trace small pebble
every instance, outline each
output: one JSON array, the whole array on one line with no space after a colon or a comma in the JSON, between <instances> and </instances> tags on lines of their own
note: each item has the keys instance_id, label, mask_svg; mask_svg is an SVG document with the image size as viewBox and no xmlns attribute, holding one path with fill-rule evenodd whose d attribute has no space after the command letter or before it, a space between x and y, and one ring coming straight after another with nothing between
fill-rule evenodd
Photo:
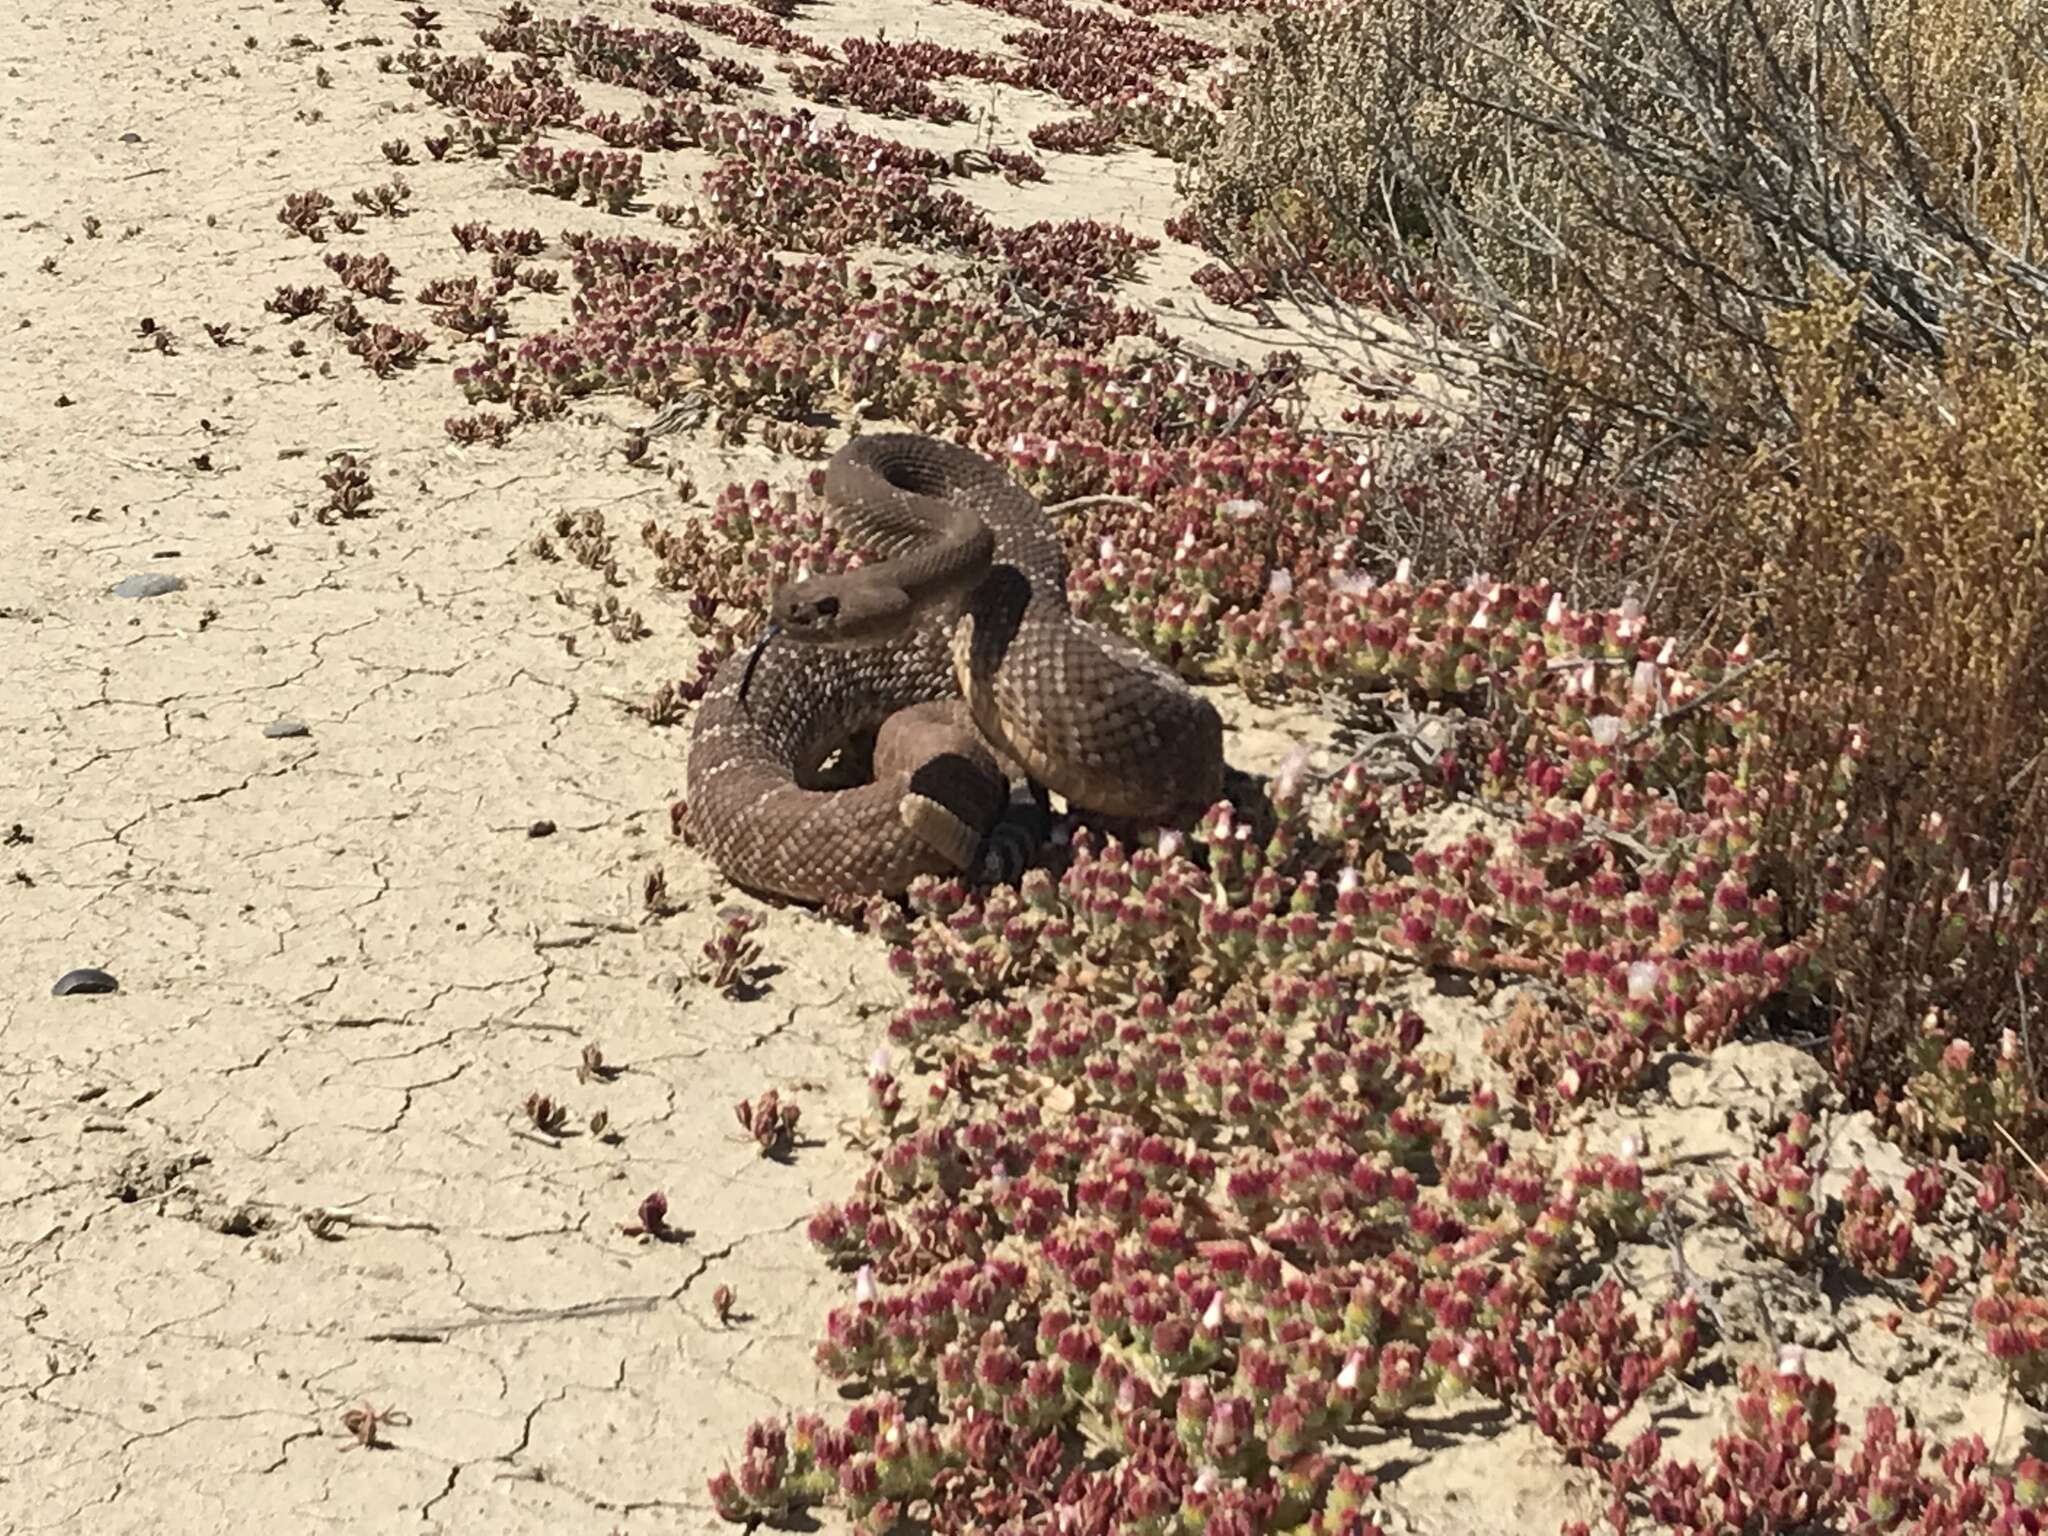
<instances>
[{"instance_id":1,"label":"small pebble","mask_svg":"<svg viewBox=\"0 0 2048 1536\"><path fill-rule=\"evenodd\" d=\"M309 734L309 728L301 722L290 720L279 720L263 726L263 735L268 738L279 739L301 737Z\"/></svg>"},{"instance_id":2,"label":"small pebble","mask_svg":"<svg viewBox=\"0 0 2048 1536\"><path fill-rule=\"evenodd\" d=\"M529 838L542 838L550 836L558 829L553 821L546 819L540 819L532 823L527 830Z\"/></svg>"},{"instance_id":3,"label":"small pebble","mask_svg":"<svg viewBox=\"0 0 2048 1536\"><path fill-rule=\"evenodd\" d=\"M113 595L137 599L154 597L182 590L185 584L182 578L167 573L145 572L126 578L111 589Z\"/></svg>"},{"instance_id":4,"label":"small pebble","mask_svg":"<svg viewBox=\"0 0 2048 1536\"><path fill-rule=\"evenodd\" d=\"M81 968L68 972L57 981L52 989L52 995L59 996L112 993L118 989L118 981L106 971L93 968Z\"/></svg>"},{"instance_id":5,"label":"small pebble","mask_svg":"<svg viewBox=\"0 0 2048 1536\"><path fill-rule=\"evenodd\" d=\"M142 136L137 132L131 130L123 133L120 137L120 142L133 144L142 142Z\"/></svg>"}]
</instances>

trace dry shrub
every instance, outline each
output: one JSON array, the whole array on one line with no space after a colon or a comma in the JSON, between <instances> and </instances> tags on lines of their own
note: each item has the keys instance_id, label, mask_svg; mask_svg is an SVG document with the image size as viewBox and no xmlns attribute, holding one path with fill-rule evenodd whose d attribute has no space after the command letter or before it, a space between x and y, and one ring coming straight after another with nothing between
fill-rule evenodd
<instances>
[{"instance_id":1,"label":"dry shrub","mask_svg":"<svg viewBox=\"0 0 2048 1536\"><path fill-rule=\"evenodd\" d=\"M2016 12L2005 0L1951 0L1938 7L1884 0L1352 0L1282 7L1237 92L1238 104L1191 182L1192 207L1219 243L1261 220L1333 219L1407 287L1428 290L1448 274L1464 299L1467 335L1491 335L1497 375L1562 391L1580 408L1635 424L1637 460L1677 444L1769 442L1791 423L1770 322L1810 304L1828 281L1860 280L1857 336L1874 374L1941 356L1960 317L2008 340L2031 336L2048 310L2048 270L2036 264L2035 168L2048 156L2048 24L2038 0Z\"/></svg>"},{"instance_id":2,"label":"dry shrub","mask_svg":"<svg viewBox=\"0 0 2048 1536\"><path fill-rule=\"evenodd\" d=\"M1504 473L1525 474L1542 451L1641 505L1617 559L1669 629L1752 630L1771 660L1743 680L1752 723L1740 763L1752 789L1774 802L1765 853L1793 920L1813 926L1815 988L1828 1006L1840 1065L1880 1094L1932 1080L1952 1036L2039 1086L2048 1081L2048 1042L2032 1038L2048 881L2035 865L2048 847L2048 485L2048 365L2031 346L2048 324L2048 268L2040 264L2036 168L2048 162L2048 8L2033 0L1454 0L1352 0L1282 7L1189 191L1207 238L1225 248L1334 222L1346 261L1375 261L1481 365L1480 410L1519 428L1526 462L1499 454ZM1599 591L1603 572L1559 546L1485 552L1525 573ZM1981 1115L1920 1127L1989 1151L1999 1137ZM1341 312L1304 262L1302 292ZM1353 323L1383 344L1392 329L1353 311Z\"/></svg>"},{"instance_id":3,"label":"dry shrub","mask_svg":"<svg viewBox=\"0 0 2048 1536\"><path fill-rule=\"evenodd\" d=\"M2033 1039L2033 996L2048 929L2048 678L2048 356L1990 346L1911 389L1875 399L1860 387L1855 298L1823 304L1776 327L1795 437L1785 451L1754 455L1732 487L1722 526L1760 549L1759 589L1782 674L1757 692L1749 780L1773 802L1765 846L1790 912L1818 922L1818 950L1833 996L1838 1063L1890 1088L1912 1073L1926 1038L1937 1051L1953 1036L1968 1040L1990 1060L2014 1053L2037 1088L2048 1082L2048 1039Z\"/></svg>"}]
</instances>

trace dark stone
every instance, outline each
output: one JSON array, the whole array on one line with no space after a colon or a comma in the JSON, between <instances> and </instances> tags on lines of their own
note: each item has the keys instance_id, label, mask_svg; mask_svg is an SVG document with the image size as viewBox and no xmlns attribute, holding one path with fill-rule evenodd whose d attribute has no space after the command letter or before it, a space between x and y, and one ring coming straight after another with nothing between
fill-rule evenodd
<instances>
[{"instance_id":1,"label":"dark stone","mask_svg":"<svg viewBox=\"0 0 2048 1536\"><path fill-rule=\"evenodd\" d=\"M112 993L119 989L117 980L107 972L93 968L82 968L68 972L55 983L51 995L60 996Z\"/></svg>"},{"instance_id":2,"label":"dark stone","mask_svg":"<svg viewBox=\"0 0 2048 1536\"><path fill-rule=\"evenodd\" d=\"M279 720L263 726L263 735L268 738L281 739L308 736L309 728L301 722L290 720Z\"/></svg>"}]
</instances>

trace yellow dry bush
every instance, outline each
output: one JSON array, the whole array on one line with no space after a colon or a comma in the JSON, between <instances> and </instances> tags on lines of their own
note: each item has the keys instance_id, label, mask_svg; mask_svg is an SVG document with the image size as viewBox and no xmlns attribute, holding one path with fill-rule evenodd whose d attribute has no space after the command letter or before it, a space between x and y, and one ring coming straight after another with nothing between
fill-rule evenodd
<instances>
[{"instance_id":1,"label":"yellow dry bush","mask_svg":"<svg viewBox=\"0 0 2048 1536\"><path fill-rule=\"evenodd\" d=\"M2030 336L2048 313L2048 270L2037 269L2035 180L2048 155L2048 0L1598 0L1322 0L1281 6L1236 90L1236 103L1189 182L1190 206L1219 240L1278 210L1306 206L1350 233L1352 251L1436 282L1447 275L1467 303L1468 335L1510 336L1511 369L1676 441L1759 444L1784 431L1789 409L1769 332L1774 317L1813 302L1817 281L1864 278L1857 340L1877 359L1940 357L1959 319Z\"/></svg>"},{"instance_id":2,"label":"yellow dry bush","mask_svg":"<svg viewBox=\"0 0 2048 1536\"><path fill-rule=\"evenodd\" d=\"M1997 0L1893 0L1871 9L1870 51L1876 75L1900 104L1903 123L1918 144L1942 203L1967 215L1992 238L2032 261L2042 255L2044 230L2035 179L2048 165L2048 55L2043 54L2044 10L2039 4ZM1861 146L1889 147L1890 128L1859 105L1847 137Z\"/></svg>"},{"instance_id":3,"label":"yellow dry bush","mask_svg":"<svg viewBox=\"0 0 2048 1536\"><path fill-rule=\"evenodd\" d=\"M1754 542L1764 646L1783 658L1782 670L1758 696L1748 778L1777 801L1767 845L1777 887L1820 919L1820 947L1845 1027L1836 1044L1851 1058L1892 1083L1934 1009L1944 1030L1988 1048L2030 1016L2031 973L2048 947L2041 859L2048 858L2048 355L1986 347L1910 389L1873 397L1859 371L1854 298L1822 304L1777 326L1795 432L1789 447L1753 458L1724 506L1726 531ZM1816 911L1825 890L1836 891L1832 916Z\"/></svg>"}]
</instances>

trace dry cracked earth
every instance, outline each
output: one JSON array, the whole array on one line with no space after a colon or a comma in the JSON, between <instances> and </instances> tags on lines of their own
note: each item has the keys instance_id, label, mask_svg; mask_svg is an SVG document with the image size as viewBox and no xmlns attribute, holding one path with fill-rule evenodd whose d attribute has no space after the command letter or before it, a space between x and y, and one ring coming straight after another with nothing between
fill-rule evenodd
<instances>
[{"instance_id":1,"label":"dry cracked earth","mask_svg":"<svg viewBox=\"0 0 2048 1536\"><path fill-rule=\"evenodd\" d=\"M843 1282L814 1259L802 1227L857 1167L834 1127L860 1110L861 1074L895 994L876 947L796 912L769 915L758 988L728 997L699 975L730 893L670 832L686 743L626 708L686 671L682 601L646 584L637 528L677 507L677 488L797 473L788 462L682 431L635 465L619 449L645 412L606 401L492 449L454 447L441 421L463 407L443 365L386 381L261 313L278 284L322 281L318 249L284 237L275 210L292 191L383 180L378 142L433 127L401 77L377 73L366 37L401 33L395 7L253 0L227 7L65 1L0 20L0 926L0 1532L715 1531L704 1482L752 1418L819 1399L810 1343ZM1540 1441L1523 1432L1415 1453L1389 1514L1413 1530L1517 1530L1579 1507ZM1673 1153L1721 1154L1816 1085L1797 1054L1749 1051L1675 1080L1658 1133ZM415 213L378 237L399 266L443 260L451 222L608 223L448 166L409 167ZM1125 154L1035 189L977 188L1020 221L1053 213L1117 217L1152 231L1173 208L1170 165ZM982 11L901 4L821 7L815 29L986 40L1000 22ZM787 1161L765 1160L734 1125L733 1104L772 1088L803 1106L802 1138ZM1939 1432L2001 1432L2002 1401L1970 1374L1924 1384ZM615 544L623 588L575 558L537 559L535 533L595 511ZM1236 759L1256 768L1320 726L1237 711ZM320 512L337 452L369 470L375 515L335 522ZM1834 1363L1852 1412L1899 1377L1894 1359ZM651 1191L667 1195L670 1241L623 1232ZM1190 252L1171 245L1147 277L1155 297L1182 290ZM591 611L612 596L643 616L649 635L628 641ZM57 979L86 966L112 973L117 992L53 996ZM568 1106L563 1135L540 1130L523 1106L536 1093ZM467 42L490 9L468 3L443 12ZM548 298L523 313L539 329L564 305Z\"/></svg>"},{"instance_id":2,"label":"dry cracked earth","mask_svg":"<svg viewBox=\"0 0 2048 1536\"><path fill-rule=\"evenodd\" d=\"M696 979L722 890L668 835L685 743L621 708L678 671L679 618L635 594L657 637L620 645L587 616L603 579L524 552L557 513L601 510L624 550L677 493L660 470L625 466L615 425L593 416L535 432L509 451L455 449L440 424L460 403L441 367L385 384L328 346L297 359L258 302L280 283L319 281L318 257L274 220L283 197L338 173L382 180L378 141L420 128L405 83L337 45L381 26L298 3L152 10L70 3L0 22L6 105L0 165L0 441L9 573L0 596L0 905L7 979L0 1021L0 1531L489 1528L500 1530L710 1530L703 1480L744 1422L812 1390L807 1345L829 1284L800 1229L852 1167L830 1127L857 1104L869 1014L889 998L877 954L824 924L771 919L763 996L736 1003ZM510 187L451 207L422 168L416 213L386 243L395 260L445 244L450 221L535 214ZM738 1137L731 1105L772 1086L803 1104L808 1134L787 1166ZM370 466L378 516L323 525L323 475L338 450ZM620 1232L649 1191L665 1192L677 1240L647 1243ZM572 1134L540 1135L521 1107L536 1092L570 1106ZM50 995L59 976L90 965L119 979L113 995ZM707 485L769 469L699 453L687 466ZM362 1404L388 1419L375 1451L358 1447L343 1419ZM126 579L159 574L183 585L155 597L115 595ZM648 913L645 880L665 870L668 914ZM730 1326L713 1315L718 1285L738 1298ZM589 1046L613 1068L578 1077Z\"/></svg>"}]
</instances>

